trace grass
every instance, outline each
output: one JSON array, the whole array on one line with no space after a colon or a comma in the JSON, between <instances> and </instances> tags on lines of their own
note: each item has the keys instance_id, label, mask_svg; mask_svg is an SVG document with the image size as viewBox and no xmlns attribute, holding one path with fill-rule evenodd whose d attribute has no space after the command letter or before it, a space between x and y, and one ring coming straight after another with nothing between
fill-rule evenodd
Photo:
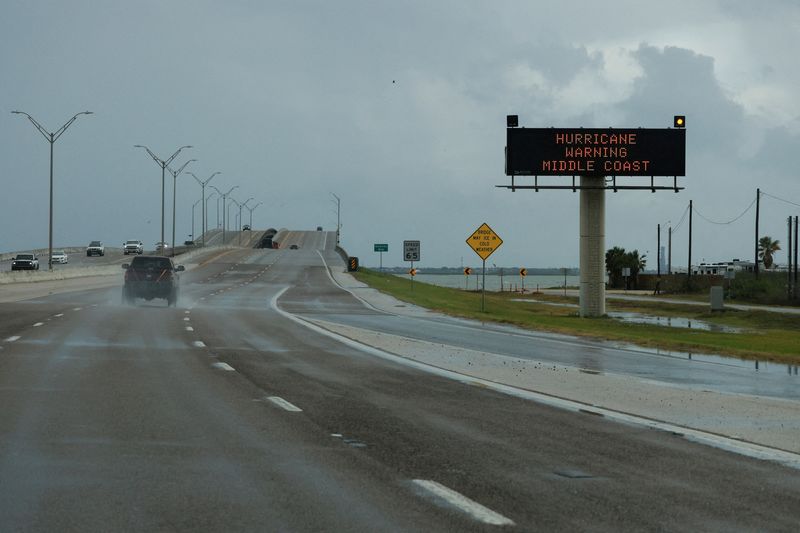
<instances>
[{"instance_id":1,"label":"grass","mask_svg":"<svg viewBox=\"0 0 800 533\"><path fill-rule=\"evenodd\" d=\"M713 314L704 307L682 304L678 301L671 303L607 300L607 310L634 312L651 315L681 317L741 328L741 333L714 332L687 328L670 328L662 326L626 323L610 318L579 318L575 308L553 306L543 303L512 301L523 297L515 293L486 293L486 312L481 312L481 293L441 287L377 272L365 269L355 273L357 279L400 300L454 316L515 325L525 328L635 344L641 346L695 353L713 353L741 358L793 363L800 363L800 317L762 311L742 311L730 310ZM539 294L525 297L548 302L577 304L577 298Z\"/></svg>"}]
</instances>

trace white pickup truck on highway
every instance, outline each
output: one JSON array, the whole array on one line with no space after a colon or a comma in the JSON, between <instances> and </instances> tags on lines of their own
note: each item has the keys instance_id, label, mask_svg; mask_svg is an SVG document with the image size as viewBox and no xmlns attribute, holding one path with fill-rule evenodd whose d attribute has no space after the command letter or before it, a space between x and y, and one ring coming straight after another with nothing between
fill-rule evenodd
<instances>
[{"instance_id":1,"label":"white pickup truck on highway","mask_svg":"<svg viewBox=\"0 0 800 533\"><path fill-rule=\"evenodd\" d=\"M143 252L143 245L142 241L136 240L129 240L124 243L123 248L124 255L133 254L137 254L141 255Z\"/></svg>"}]
</instances>

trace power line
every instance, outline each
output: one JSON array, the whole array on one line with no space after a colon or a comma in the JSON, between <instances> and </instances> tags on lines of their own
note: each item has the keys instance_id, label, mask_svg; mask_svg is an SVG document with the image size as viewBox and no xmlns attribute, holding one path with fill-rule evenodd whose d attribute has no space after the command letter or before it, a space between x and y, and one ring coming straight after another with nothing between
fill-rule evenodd
<instances>
[{"instance_id":1,"label":"power line","mask_svg":"<svg viewBox=\"0 0 800 533\"><path fill-rule=\"evenodd\" d=\"M761 196L766 196L779 201L792 205L799 207L800 207L800 204L789 201L769 194L765 192L761 191Z\"/></svg>"},{"instance_id":2,"label":"power line","mask_svg":"<svg viewBox=\"0 0 800 533\"><path fill-rule=\"evenodd\" d=\"M711 220L700 213L697 209L693 207L693 211L699 216L706 221L712 224L719 225L728 225L738 220L746 214L753 206L756 202L755 198L748 206L745 210L736 217L728 221L724 222L720 222Z\"/></svg>"},{"instance_id":3,"label":"power line","mask_svg":"<svg viewBox=\"0 0 800 533\"><path fill-rule=\"evenodd\" d=\"M682 216L679 221L672 229L673 232L676 232L680 227L684 221L688 212L689 209L688 204L684 211Z\"/></svg>"}]
</instances>

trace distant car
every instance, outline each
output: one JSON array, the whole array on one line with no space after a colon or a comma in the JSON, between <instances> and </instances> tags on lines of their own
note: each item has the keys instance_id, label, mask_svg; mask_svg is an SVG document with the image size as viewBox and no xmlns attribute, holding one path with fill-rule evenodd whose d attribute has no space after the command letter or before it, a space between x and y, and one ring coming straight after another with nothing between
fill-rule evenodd
<instances>
[{"instance_id":1,"label":"distant car","mask_svg":"<svg viewBox=\"0 0 800 533\"><path fill-rule=\"evenodd\" d=\"M294 244L293 244L288 248L291 250L295 250L299 249L298 245Z\"/></svg>"},{"instance_id":2,"label":"distant car","mask_svg":"<svg viewBox=\"0 0 800 533\"><path fill-rule=\"evenodd\" d=\"M124 243L123 247L123 251L124 255L133 254L139 254L139 255L143 253L143 245L142 241L136 240L129 240Z\"/></svg>"},{"instance_id":3,"label":"distant car","mask_svg":"<svg viewBox=\"0 0 800 533\"><path fill-rule=\"evenodd\" d=\"M51 261L52 263L67 264L68 262L68 255L62 250L57 250L52 252Z\"/></svg>"},{"instance_id":4,"label":"distant car","mask_svg":"<svg viewBox=\"0 0 800 533\"><path fill-rule=\"evenodd\" d=\"M87 257L96 255L100 256L104 256L104 244L100 241L91 241L89 245L88 245L86 249L86 253Z\"/></svg>"},{"instance_id":5,"label":"distant car","mask_svg":"<svg viewBox=\"0 0 800 533\"><path fill-rule=\"evenodd\" d=\"M244 225L242 229L244 231L251 231L251 229L250 225Z\"/></svg>"},{"instance_id":6,"label":"distant car","mask_svg":"<svg viewBox=\"0 0 800 533\"><path fill-rule=\"evenodd\" d=\"M317 226L316 231L323 231L323 230L322 226Z\"/></svg>"},{"instance_id":7,"label":"distant car","mask_svg":"<svg viewBox=\"0 0 800 533\"><path fill-rule=\"evenodd\" d=\"M124 283L122 297L124 303L133 304L136 298L141 298L148 301L157 298L165 299L168 306L176 306L179 288L179 272L184 271L184 267L180 265L175 267L171 259L167 257L141 255L134 258L130 264L123 264L121 268L125 269Z\"/></svg>"},{"instance_id":8,"label":"distant car","mask_svg":"<svg viewBox=\"0 0 800 533\"><path fill-rule=\"evenodd\" d=\"M157 242L155 246L155 250L158 252L159 251L163 251L169 248L170 247L168 243L164 242Z\"/></svg>"},{"instance_id":9,"label":"distant car","mask_svg":"<svg viewBox=\"0 0 800 533\"><path fill-rule=\"evenodd\" d=\"M183 244L186 246L192 246L196 243L192 240L187 240L186 242L185 240Z\"/></svg>"},{"instance_id":10,"label":"distant car","mask_svg":"<svg viewBox=\"0 0 800 533\"><path fill-rule=\"evenodd\" d=\"M12 261L11 270L39 270L39 262L37 257L33 254L17 254L15 258Z\"/></svg>"}]
</instances>

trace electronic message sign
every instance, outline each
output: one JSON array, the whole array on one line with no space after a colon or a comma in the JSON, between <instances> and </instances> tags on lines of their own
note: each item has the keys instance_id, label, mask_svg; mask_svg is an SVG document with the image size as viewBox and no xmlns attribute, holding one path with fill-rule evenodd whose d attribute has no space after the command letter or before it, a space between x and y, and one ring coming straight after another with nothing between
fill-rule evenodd
<instances>
[{"instance_id":1,"label":"electronic message sign","mask_svg":"<svg viewBox=\"0 0 800 533\"><path fill-rule=\"evenodd\" d=\"M633 129L543 128L507 128L506 175L567 176L685 176L685 129L664 129L642 128Z\"/></svg>"}]
</instances>

